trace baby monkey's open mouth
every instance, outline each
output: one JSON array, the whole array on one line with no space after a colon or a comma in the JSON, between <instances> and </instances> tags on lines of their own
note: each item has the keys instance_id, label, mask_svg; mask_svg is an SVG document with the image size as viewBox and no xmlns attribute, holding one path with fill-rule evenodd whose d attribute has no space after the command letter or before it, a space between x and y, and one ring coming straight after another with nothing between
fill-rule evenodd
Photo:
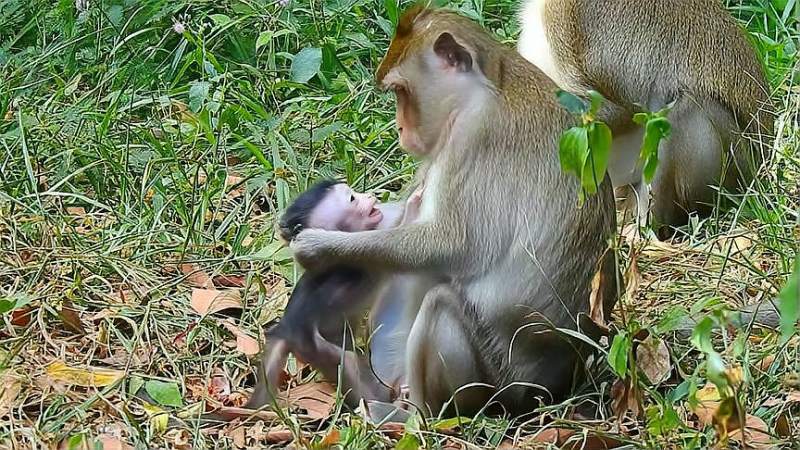
<instances>
[{"instance_id":1,"label":"baby monkey's open mouth","mask_svg":"<svg viewBox=\"0 0 800 450\"><path fill-rule=\"evenodd\" d=\"M377 216L381 214L380 210L374 207L373 207L370 212L368 216L368 217L372 218Z\"/></svg>"}]
</instances>

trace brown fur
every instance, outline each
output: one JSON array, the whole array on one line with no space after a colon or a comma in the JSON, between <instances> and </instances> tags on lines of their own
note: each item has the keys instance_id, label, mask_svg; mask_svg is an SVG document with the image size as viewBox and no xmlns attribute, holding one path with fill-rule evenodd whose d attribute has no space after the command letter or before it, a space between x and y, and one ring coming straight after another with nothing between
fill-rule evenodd
<instances>
[{"instance_id":1,"label":"brown fur","mask_svg":"<svg viewBox=\"0 0 800 450\"><path fill-rule=\"evenodd\" d=\"M304 265L341 263L441 278L447 281L427 291L408 335L406 367L411 400L435 414L454 394L461 414L469 414L482 406L496 390L468 389L455 395L461 385L477 382L504 389L496 399L511 412L523 412L539 405L535 398L556 399L568 393L584 355L579 344L551 328L577 328L577 316L588 311L592 279L615 230L614 204L610 183L606 179L581 209L576 206L579 182L562 171L558 159L558 143L562 132L576 122L556 101L556 84L512 49L501 45L475 23L455 13L441 10L426 10L415 13L411 33L393 41L378 74L383 78L396 69L418 101L421 124L444 123L441 137L433 148L425 148L427 172L422 202L423 214L420 222L388 230L359 233L342 233L308 230L299 234L293 245L297 259ZM445 60L434 60L433 45L446 32L470 53L474 73L448 73Z\"/></svg>"}]
</instances>

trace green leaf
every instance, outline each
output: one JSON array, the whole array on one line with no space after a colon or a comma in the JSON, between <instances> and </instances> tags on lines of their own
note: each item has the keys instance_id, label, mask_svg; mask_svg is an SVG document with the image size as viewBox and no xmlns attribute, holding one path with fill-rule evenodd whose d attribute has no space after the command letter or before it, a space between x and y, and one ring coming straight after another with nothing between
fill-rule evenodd
<instances>
[{"instance_id":1,"label":"green leaf","mask_svg":"<svg viewBox=\"0 0 800 450\"><path fill-rule=\"evenodd\" d=\"M322 60L322 52L321 48L304 48L297 53L293 58L290 70L290 79L295 82L306 83L319 72Z\"/></svg>"},{"instance_id":2,"label":"green leaf","mask_svg":"<svg viewBox=\"0 0 800 450\"><path fill-rule=\"evenodd\" d=\"M559 90L556 95L560 104L572 114L577 115L588 113L589 108L586 102L579 97L571 93L561 90Z\"/></svg>"},{"instance_id":3,"label":"green leaf","mask_svg":"<svg viewBox=\"0 0 800 450\"><path fill-rule=\"evenodd\" d=\"M784 344L796 331L796 324L800 316L800 255L798 255L794 265L794 270L787 283L780 295L779 300L781 340Z\"/></svg>"},{"instance_id":4,"label":"green leaf","mask_svg":"<svg viewBox=\"0 0 800 450\"><path fill-rule=\"evenodd\" d=\"M590 89L589 93L590 101L589 114L593 115L596 114L602 104L606 99L598 92Z\"/></svg>"},{"instance_id":5,"label":"green leaf","mask_svg":"<svg viewBox=\"0 0 800 450\"><path fill-rule=\"evenodd\" d=\"M6 298L0 298L0 314L4 314L20 308L26 305L32 301L32 297L26 294L22 293L18 293Z\"/></svg>"},{"instance_id":6,"label":"green leaf","mask_svg":"<svg viewBox=\"0 0 800 450\"><path fill-rule=\"evenodd\" d=\"M588 141L589 151L583 163L582 172L582 184L585 190L590 193L597 193L597 187L601 184L605 177L607 169L611 146L612 136L610 128L605 124L601 122L594 122L589 125L588 132Z\"/></svg>"},{"instance_id":7,"label":"green leaf","mask_svg":"<svg viewBox=\"0 0 800 450\"><path fill-rule=\"evenodd\" d=\"M458 416L451 418L445 419L434 422L430 425L430 428L437 431L453 429L460 426L468 424L472 421L469 417L462 417Z\"/></svg>"},{"instance_id":8,"label":"green leaf","mask_svg":"<svg viewBox=\"0 0 800 450\"><path fill-rule=\"evenodd\" d=\"M628 356L631 349L631 342L627 334L623 332L621 332L614 337L608 356L608 360L610 365L616 374L621 378L625 378L628 367Z\"/></svg>"},{"instance_id":9,"label":"green leaf","mask_svg":"<svg viewBox=\"0 0 800 450\"><path fill-rule=\"evenodd\" d=\"M562 169L568 173L572 173L577 177L581 178L583 163L588 153L588 140L587 129L583 127L573 127L565 132L561 137L559 144L559 157Z\"/></svg>"},{"instance_id":10,"label":"green leaf","mask_svg":"<svg viewBox=\"0 0 800 450\"><path fill-rule=\"evenodd\" d=\"M417 450L420 446L420 442L418 438L412 434L406 433L395 445L395 450Z\"/></svg>"},{"instance_id":11,"label":"green leaf","mask_svg":"<svg viewBox=\"0 0 800 450\"><path fill-rule=\"evenodd\" d=\"M156 380L148 380L144 386L147 393L154 401L163 406L182 407L183 405L181 394L177 384L173 382L164 382Z\"/></svg>"},{"instance_id":12,"label":"green leaf","mask_svg":"<svg viewBox=\"0 0 800 450\"><path fill-rule=\"evenodd\" d=\"M396 29L399 19L399 15L398 0L384 0L384 4L386 9L388 19Z\"/></svg>"},{"instance_id":13,"label":"green leaf","mask_svg":"<svg viewBox=\"0 0 800 450\"><path fill-rule=\"evenodd\" d=\"M120 5L113 5L108 8L107 13L109 19L114 26L118 27L122 24L124 17L124 8Z\"/></svg>"},{"instance_id":14,"label":"green leaf","mask_svg":"<svg viewBox=\"0 0 800 450\"><path fill-rule=\"evenodd\" d=\"M663 334L674 331L680 328L686 320L689 313L684 307L678 306L673 306L667 310L654 327L656 334Z\"/></svg>"},{"instance_id":15,"label":"green leaf","mask_svg":"<svg viewBox=\"0 0 800 450\"><path fill-rule=\"evenodd\" d=\"M210 82L200 81L195 81L191 83L189 91L189 109L196 113L201 110L208 96L210 86Z\"/></svg>"},{"instance_id":16,"label":"green leaf","mask_svg":"<svg viewBox=\"0 0 800 450\"><path fill-rule=\"evenodd\" d=\"M640 154L640 159L644 160L643 175L646 182L651 182L655 174L658 162L658 148L661 141L669 136L671 126L668 120L664 117L660 117L656 116L649 119L646 124L645 129L645 133Z\"/></svg>"},{"instance_id":17,"label":"green leaf","mask_svg":"<svg viewBox=\"0 0 800 450\"><path fill-rule=\"evenodd\" d=\"M256 50L267 44L272 40L274 33L271 31L262 31L258 36L255 46Z\"/></svg>"},{"instance_id":18,"label":"green leaf","mask_svg":"<svg viewBox=\"0 0 800 450\"><path fill-rule=\"evenodd\" d=\"M713 318L705 317L695 326L691 338L692 344L701 351L705 353L710 353L714 352L713 346L711 340L711 334L714 324Z\"/></svg>"},{"instance_id":19,"label":"green leaf","mask_svg":"<svg viewBox=\"0 0 800 450\"><path fill-rule=\"evenodd\" d=\"M128 396L135 396L145 383L144 378L137 376L131 376L128 382Z\"/></svg>"},{"instance_id":20,"label":"green leaf","mask_svg":"<svg viewBox=\"0 0 800 450\"><path fill-rule=\"evenodd\" d=\"M222 14L211 14L209 17L214 21L215 25L221 27L226 25L231 22L231 18L229 16Z\"/></svg>"},{"instance_id":21,"label":"green leaf","mask_svg":"<svg viewBox=\"0 0 800 450\"><path fill-rule=\"evenodd\" d=\"M706 377L714 384L715 384L721 394L728 391L728 380L725 374L726 366L720 354L712 350L711 352L707 353L706 368Z\"/></svg>"}]
</instances>

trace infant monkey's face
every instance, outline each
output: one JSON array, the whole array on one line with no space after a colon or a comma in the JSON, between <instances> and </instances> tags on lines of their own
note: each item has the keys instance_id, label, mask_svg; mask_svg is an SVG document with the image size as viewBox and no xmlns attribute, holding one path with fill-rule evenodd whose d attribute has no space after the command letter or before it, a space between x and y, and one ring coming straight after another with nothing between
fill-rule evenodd
<instances>
[{"instance_id":1,"label":"infant monkey's face","mask_svg":"<svg viewBox=\"0 0 800 450\"><path fill-rule=\"evenodd\" d=\"M339 183L329 189L326 196L312 212L310 223L310 228L318 228L351 232L371 230L376 228L383 218L381 211L375 207L377 202L374 196L353 191L347 184Z\"/></svg>"}]
</instances>

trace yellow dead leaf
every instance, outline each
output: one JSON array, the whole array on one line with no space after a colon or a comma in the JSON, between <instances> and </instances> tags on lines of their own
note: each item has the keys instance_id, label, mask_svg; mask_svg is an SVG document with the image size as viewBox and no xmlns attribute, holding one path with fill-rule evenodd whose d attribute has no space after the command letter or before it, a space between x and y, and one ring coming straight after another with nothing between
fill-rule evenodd
<instances>
[{"instance_id":1,"label":"yellow dead leaf","mask_svg":"<svg viewBox=\"0 0 800 450\"><path fill-rule=\"evenodd\" d=\"M228 321L220 321L221 324L236 337L236 348L238 350L246 355L257 355L260 351L260 346L257 340L249 336L233 324Z\"/></svg>"},{"instance_id":2,"label":"yellow dead leaf","mask_svg":"<svg viewBox=\"0 0 800 450\"><path fill-rule=\"evenodd\" d=\"M7 370L0 372L0 418L8 412L14 407L19 395L21 391L23 378L19 374L12 370Z\"/></svg>"},{"instance_id":3,"label":"yellow dead leaf","mask_svg":"<svg viewBox=\"0 0 800 450\"><path fill-rule=\"evenodd\" d=\"M237 290L225 290L221 291L213 289L204 289L196 288L192 290L191 306L198 314L205 315L228 309L242 309L241 293Z\"/></svg>"},{"instance_id":4,"label":"yellow dead leaf","mask_svg":"<svg viewBox=\"0 0 800 450\"><path fill-rule=\"evenodd\" d=\"M147 402L143 402L143 408L148 415L150 427L154 434L159 435L163 434L167 430L169 416L165 410L156 405L151 404Z\"/></svg>"},{"instance_id":5,"label":"yellow dead leaf","mask_svg":"<svg viewBox=\"0 0 800 450\"><path fill-rule=\"evenodd\" d=\"M125 373L124 371L91 367L79 368L68 367L63 361L55 361L46 367L46 374L53 379L69 385L74 385L86 387L104 387L116 383L124 377Z\"/></svg>"}]
</instances>

